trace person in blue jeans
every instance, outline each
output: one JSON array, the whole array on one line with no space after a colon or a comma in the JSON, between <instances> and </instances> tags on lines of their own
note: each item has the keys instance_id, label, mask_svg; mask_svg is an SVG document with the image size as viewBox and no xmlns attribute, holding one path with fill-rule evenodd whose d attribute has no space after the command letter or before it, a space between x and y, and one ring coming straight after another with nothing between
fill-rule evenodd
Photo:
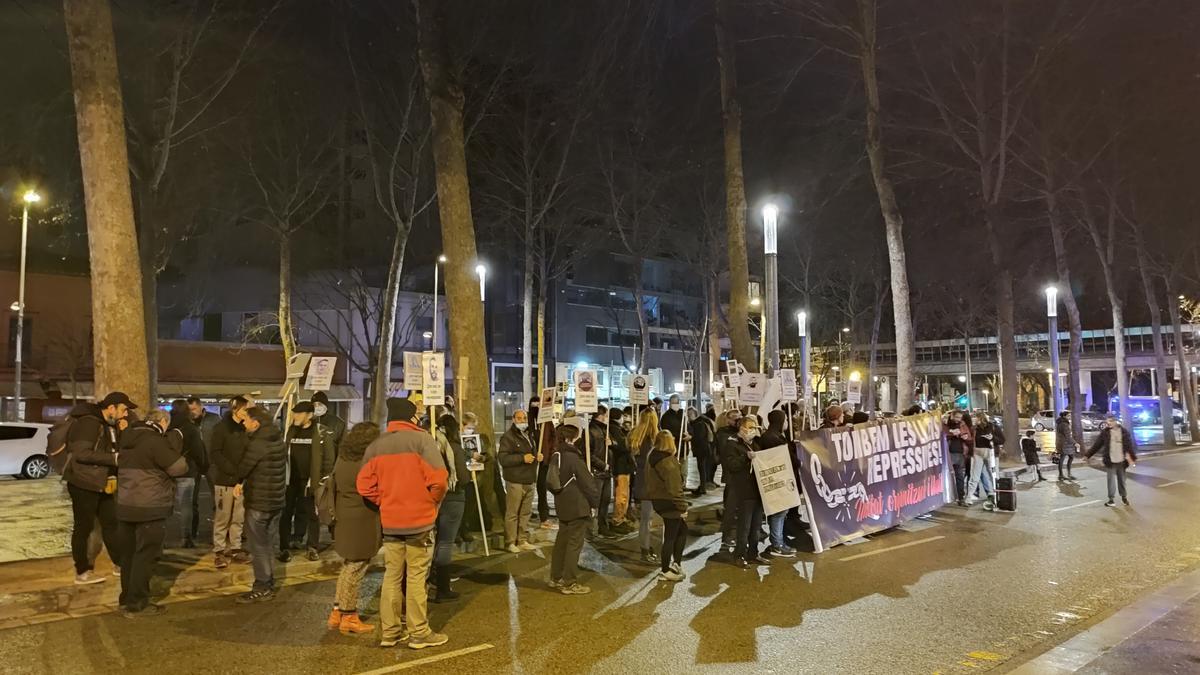
<instances>
[{"instance_id":1,"label":"person in blue jeans","mask_svg":"<svg viewBox=\"0 0 1200 675\"><path fill-rule=\"evenodd\" d=\"M462 447L458 421L453 415L445 414L438 419L438 444L449 473L447 493L438 510L433 568L436 594L430 601L436 603L448 602L459 598L460 594L452 590L450 566L454 544L463 519L467 501L467 488L472 482L473 474L467 469L467 457Z\"/></svg>"},{"instance_id":2,"label":"person in blue jeans","mask_svg":"<svg viewBox=\"0 0 1200 675\"><path fill-rule=\"evenodd\" d=\"M254 582L251 591L238 597L237 602L245 604L272 600L275 596L274 577L274 556L279 537L280 522L285 500L287 461L287 454L281 431L272 422L271 416L262 408L254 407L249 410L244 424L247 436L247 446L238 467L237 476L243 488L245 511L245 527L254 575Z\"/></svg>"},{"instance_id":3,"label":"person in blue jeans","mask_svg":"<svg viewBox=\"0 0 1200 675\"><path fill-rule=\"evenodd\" d=\"M787 418L786 413L782 410L772 410L768 415L768 427L760 436L757 444L760 449L769 449L781 446L787 447L789 459L792 455L792 448L784 432ZM770 546L767 552L773 557L788 558L795 558L797 550L787 545L785 535L785 522L789 509L767 516L767 520L770 537Z\"/></svg>"}]
</instances>

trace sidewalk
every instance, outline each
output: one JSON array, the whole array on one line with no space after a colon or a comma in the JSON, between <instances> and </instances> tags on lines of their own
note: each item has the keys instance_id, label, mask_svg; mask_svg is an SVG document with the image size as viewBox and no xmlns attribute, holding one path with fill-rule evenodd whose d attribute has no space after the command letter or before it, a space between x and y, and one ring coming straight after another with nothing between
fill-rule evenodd
<instances>
[{"instance_id":1,"label":"sidewalk","mask_svg":"<svg viewBox=\"0 0 1200 675\"><path fill-rule=\"evenodd\" d=\"M1200 443L1181 443L1173 448L1167 448L1159 444L1142 446L1137 453L1139 458L1144 458L1167 455L1200 450ZM1001 476L1015 478L1024 474L1027 470L1027 466L1020 460L1008 457L1001 459L998 471ZM1040 465L1043 472L1056 470L1056 465L1044 460ZM1086 461L1077 456L1075 462ZM1045 452L1042 459L1046 458Z\"/></svg>"},{"instance_id":2,"label":"sidewalk","mask_svg":"<svg viewBox=\"0 0 1200 675\"><path fill-rule=\"evenodd\" d=\"M1200 570L1190 573L1118 611L1107 619L1030 661L1009 672L1019 675L1049 675L1158 672L1163 673L1197 672L1200 665Z\"/></svg>"}]
</instances>

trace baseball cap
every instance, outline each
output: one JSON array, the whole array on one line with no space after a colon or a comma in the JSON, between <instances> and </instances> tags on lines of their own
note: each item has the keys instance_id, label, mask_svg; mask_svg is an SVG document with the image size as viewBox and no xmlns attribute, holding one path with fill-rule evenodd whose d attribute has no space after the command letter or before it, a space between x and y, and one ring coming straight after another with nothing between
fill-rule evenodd
<instances>
[{"instance_id":1,"label":"baseball cap","mask_svg":"<svg viewBox=\"0 0 1200 675\"><path fill-rule=\"evenodd\" d=\"M306 401L300 401L291 410L292 413L315 413L315 408L312 402Z\"/></svg>"},{"instance_id":2,"label":"baseball cap","mask_svg":"<svg viewBox=\"0 0 1200 675\"><path fill-rule=\"evenodd\" d=\"M113 391L106 396L97 404L101 409L116 405L125 405L127 409L133 410L139 407L131 401L126 393L118 391Z\"/></svg>"}]
</instances>

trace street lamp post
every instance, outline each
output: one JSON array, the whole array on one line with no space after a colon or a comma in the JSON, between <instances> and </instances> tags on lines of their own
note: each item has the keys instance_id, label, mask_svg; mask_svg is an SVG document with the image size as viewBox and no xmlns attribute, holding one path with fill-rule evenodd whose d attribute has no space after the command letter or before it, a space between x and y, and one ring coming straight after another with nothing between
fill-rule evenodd
<instances>
[{"instance_id":1,"label":"street lamp post","mask_svg":"<svg viewBox=\"0 0 1200 675\"><path fill-rule=\"evenodd\" d=\"M810 396L809 391L809 375L810 371L809 350L809 339L807 331L807 311L799 311L796 315L798 325L799 345L799 389L803 407L802 413L807 417Z\"/></svg>"},{"instance_id":2,"label":"street lamp post","mask_svg":"<svg viewBox=\"0 0 1200 675\"><path fill-rule=\"evenodd\" d=\"M481 303L485 301L485 283L487 272L487 268L484 264L480 263L476 266L475 270L479 278Z\"/></svg>"},{"instance_id":3,"label":"street lamp post","mask_svg":"<svg viewBox=\"0 0 1200 675\"><path fill-rule=\"evenodd\" d=\"M13 414L13 419L22 419L21 412L21 403L24 323L26 266L29 209L32 204L39 202L41 198L39 194L31 189L23 194L23 204L18 299L14 306L17 312L15 351L14 395L15 407Z\"/></svg>"},{"instance_id":4,"label":"street lamp post","mask_svg":"<svg viewBox=\"0 0 1200 675\"><path fill-rule=\"evenodd\" d=\"M431 344L431 351L437 351L438 326L439 304L438 296L439 290L439 278L440 266L447 261L446 255L439 255L435 262L434 279L433 306L433 320Z\"/></svg>"},{"instance_id":5,"label":"street lamp post","mask_svg":"<svg viewBox=\"0 0 1200 675\"><path fill-rule=\"evenodd\" d=\"M779 209L775 204L766 204L762 210L764 233L764 242L766 289L767 297L764 313L766 336L766 361L769 373L775 373L779 366L779 325L777 259L777 229Z\"/></svg>"},{"instance_id":6,"label":"street lamp post","mask_svg":"<svg viewBox=\"0 0 1200 675\"><path fill-rule=\"evenodd\" d=\"M1062 408L1059 378L1060 369L1059 356L1059 345L1057 325L1057 297L1058 289L1054 286L1048 286L1045 290L1047 305L1048 331L1048 338L1051 366L1051 389L1053 401L1053 408L1055 419L1059 417Z\"/></svg>"}]
</instances>

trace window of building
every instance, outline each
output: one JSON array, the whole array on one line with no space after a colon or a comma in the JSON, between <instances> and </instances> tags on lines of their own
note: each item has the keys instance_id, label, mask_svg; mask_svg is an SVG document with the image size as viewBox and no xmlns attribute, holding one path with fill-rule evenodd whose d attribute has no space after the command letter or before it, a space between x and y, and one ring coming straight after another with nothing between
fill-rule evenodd
<instances>
[{"instance_id":1,"label":"window of building","mask_svg":"<svg viewBox=\"0 0 1200 675\"><path fill-rule=\"evenodd\" d=\"M587 345L602 346L609 346L609 329L597 326L587 326L585 329L585 341Z\"/></svg>"},{"instance_id":2,"label":"window of building","mask_svg":"<svg viewBox=\"0 0 1200 675\"><path fill-rule=\"evenodd\" d=\"M223 338L223 321L221 313L212 313L203 315L202 339L205 341L221 341Z\"/></svg>"}]
</instances>

